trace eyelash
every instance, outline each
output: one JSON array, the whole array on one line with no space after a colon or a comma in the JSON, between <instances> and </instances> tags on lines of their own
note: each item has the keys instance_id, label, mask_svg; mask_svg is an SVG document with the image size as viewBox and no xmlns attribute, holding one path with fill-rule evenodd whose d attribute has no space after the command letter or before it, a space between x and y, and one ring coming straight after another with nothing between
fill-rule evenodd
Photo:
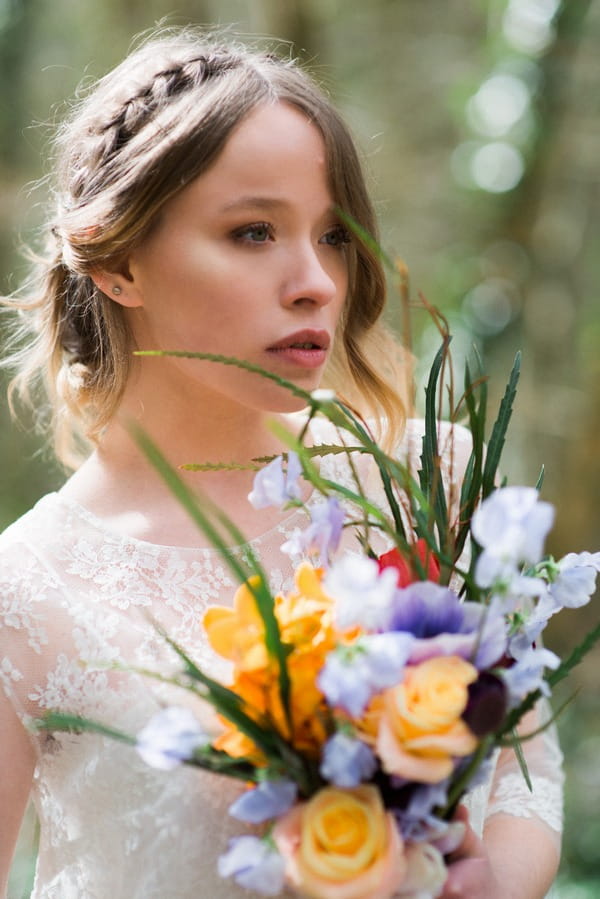
<instances>
[{"instance_id":1,"label":"eyelash","mask_svg":"<svg viewBox=\"0 0 600 899\"><path fill-rule=\"evenodd\" d=\"M233 231L233 236L235 240L244 243L262 244L274 238L274 230L273 226L266 222L254 222ZM347 230L340 224L328 230L318 242L342 251L343 247L351 242L351 236ZM255 240L250 236L259 231L264 232L264 239L259 240ZM336 237L335 242L330 242L325 238Z\"/></svg>"},{"instance_id":2,"label":"eyelash","mask_svg":"<svg viewBox=\"0 0 600 899\"><path fill-rule=\"evenodd\" d=\"M274 234L274 230L270 224L266 222L254 222L237 229L233 233L233 238L243 243L264 243L273 238ZM257 241L248 236L258 231L265 231L265 239Z\"/></svg>"}]
</instances>

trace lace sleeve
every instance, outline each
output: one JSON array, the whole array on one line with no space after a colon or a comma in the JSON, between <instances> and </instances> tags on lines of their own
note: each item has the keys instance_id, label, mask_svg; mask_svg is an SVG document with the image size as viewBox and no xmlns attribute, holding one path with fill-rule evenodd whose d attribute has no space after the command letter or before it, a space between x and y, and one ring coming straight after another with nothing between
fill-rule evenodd
<instances>
[{"instance_id":1,"label":"lace sleeve","mask_svg":"<svg viewBox=\"0 0 600 899\"><path fill-rule=\"evenodd\" d=\"M562 755L554 725L550 725L531 739L524 739L521 745L525 757L531 790L526 780L513 749L505 749L500 753L491 787L486 813L486 818L499 813L525 818L537 818L551 829L555 834L560 835L562 828L562 802L563 782ZM532 713L524 718L519 729L524 737L540 728L550 717L549 706L544 702Z\"/></svg>"}]
</instances>

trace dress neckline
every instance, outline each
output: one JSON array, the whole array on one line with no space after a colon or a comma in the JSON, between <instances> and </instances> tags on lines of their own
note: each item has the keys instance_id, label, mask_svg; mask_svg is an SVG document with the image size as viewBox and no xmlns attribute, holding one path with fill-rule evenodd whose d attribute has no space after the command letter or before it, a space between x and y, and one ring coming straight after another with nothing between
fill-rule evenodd
<instances>
[{"instance_id":1,"label":"dress neckline","mask_svg":"<svg viewBox=\"0 0 600 899\"><path fill-rule=\"evenodd\" d=\"M51 501L77 517L115 544L132 546L155 554L169 551L181 554L220 555L220 550L213 546L203 546L157 543L132 536L111 527L100 517L75 500L62 495L59 490L45 496L40 502ZM299 526L302 520L307 520L306 513L314 501L314 489L303 506L292 510L266 531L240 544L228 548L235 553L243 552L247 548L257 547L280 530L292 528L297 518ZM190 527L197 527L190 517Z\"/></svg>"}]
</instances>

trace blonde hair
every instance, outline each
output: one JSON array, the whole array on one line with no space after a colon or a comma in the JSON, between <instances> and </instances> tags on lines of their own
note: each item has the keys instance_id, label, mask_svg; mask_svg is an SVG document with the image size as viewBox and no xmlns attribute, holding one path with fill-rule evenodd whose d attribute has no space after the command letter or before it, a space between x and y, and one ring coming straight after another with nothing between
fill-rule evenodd
<instances>
[{"instance_id":1,"label":"blonde hair","mask_svg":"<svg viewBox=\"0 0 600 899\"><path fill-rule=\"evenodd\" d=\"M257 104L282 100L305 112L322 134L326 148L330 186L336 205L376 238L376 223L356 149L348 128L319 87L293 62L189 29L153 36L91 89L56 135L57 175L45 238L45 249L25 289L8 301L25 315L28 343L11 361L19 368L10 388L12 401L17 395L33 404L33 385L41 380L50 401L56 456L75 468L118 408L130 370L135 345L121 306L97 289L90 275L97 270L116 270L133 248L143 241L164 203L213 164L234 128ZM385 299L385 279L377 254L358 238L349 248L350 289L326 381L366 414L386 420L388 434L399 436L406 408L394 380L399 377L398 350L380 321Z\"/></svg>"}]
</instances>

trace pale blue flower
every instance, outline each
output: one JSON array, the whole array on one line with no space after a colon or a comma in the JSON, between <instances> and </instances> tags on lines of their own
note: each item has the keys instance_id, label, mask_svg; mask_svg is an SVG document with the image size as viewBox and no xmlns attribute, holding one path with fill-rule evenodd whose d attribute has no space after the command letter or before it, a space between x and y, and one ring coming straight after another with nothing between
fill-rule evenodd
<instances>
[{"instance_id":1,"label":"pale blue flower","mask_svg":"<svg viewBox=\"0 0 600 899\"><path fill-rule=\"evenodd\" d=\"M209 743L211 739L203 730L190 709L181 707L169 707L155 714L137 736L136 749L147 764L158 769L171 770L184 761L192 757L196 749Z\"/></svg>"},{"instance_id":2,"label":"pale blue flower","mask_svg":"<svg viewBox=\"0 0 600 899\"><path fill-rule=\"evenodd\" d=\"M231 839L227 852L218 858L218 872L221 877L233 877L237 884L245 888L256 891L269 896L278 896L284 888L285 870L285 864L284 860L277 850L268 842L255 836L247 835Z\"/></svg>"},{"instance_id":3,"label":"pale blue flower","mask_svg":"<svg viewBox=\"0 0 600 899\"><path fill-rule=\"evenodd\" d=\"M326 500L313 506L310 511L311 523L304 531L297 530L290 539L283 544L281 548L284 553L294 556L303 555L313 556L317 565L326 566L338 547L342 532L345 513L336 497L331 497Z\"/></svg>"},{"instance_id":4,"label":"pale blue flower","mask_svg":"<svg viewBox=\"0 0 600 899\"><path fill-rule=\"evenodd\" d=\"M538 597L544 594L547 588L546 582L541 578L523 574L520 568L514 561L501 559L494 555L494 550L490 551L484 550L478 558L475 569L475 580L479 587L491 588L495 595L502 600L505 613L514 612L520 605L523 597Z\"/></svg>"},{"instance_id":5,"label":"pale blue flower","mask_svg":"<svg viewBox=\"0 0 600 899\"><path fill-rule=\"evenodd\" d=\"M295 452L289 451L288 456L287 467L285 473L283 467L283 456L278 456L263 468L258 471L255 477L252 491L248 494L248 499L256 510L270 506L282 507L289 501L299 500L302 496L298 481L302 471L300 460Z\"/></svg>"},{"instance_id":6,"label":"pale blue flower","mask_svg":"<svg viewBox=\"0 0 600 899\"><path fill-rule=\"evenodd\" d=\"M543 677L543 668L548 667L555 670L559 665L561 660L556 654L545 648L536 648L530 647L515 664L508 668L503 669L500 673L508 689L511 706L516 706L529 693L539 689L543 695L549 696L551 692L549 686Z\"/></svg>"},{"instance_id":7,"label":"pale blue flower","mask_svg":"<svg viewBox=\"0 0 600 899\"><path fill-rule=\"evenodd\" d=\"M342 632L358 626L369 631L382 630L386 628L397 587L397 576L394 569L388 568L380 573L378 563L373 559L353 553L347 553L333 564L326 575L323 583L324 591L334 599L336 625Z\"/></svg>"},{"instance_id":8,"label":"pale blue flower","mask_svg":"<svg viewBox=\"0 0 600 899\"><path fill-rule=\"evenodd\" d=\"M342 732L338 732L327 741L323 748L323 756L320 768L320 772L324 779L338 787L347 788L358 786L361 782L369 780L377 769L377 762L371 748L363 741Z\"/></svg>"},{"instance_id":9,"label":"pale blue flower","mask_svg":"<svg viewBox=\"0 0 600 899\"><path fill-rule=\"evenodd\" d=\"M550 593L557 605L557 610L564 607L571 608L578 608L588 603L596 588L596 580L597 574L600 570L600 553L583 552L578 554L574 553L569 553L558 562L558 575L556 579L550 586Z\"/></svg>"},{"instance_id":10,"label":"pale blue flower","mask_svg":"<svg viewBox=\"0 0 600 899\"><path fill-rule=\"evenodd\" d=\"M545 594L541 596L536 604L525 601L520 605L519 614L521 621L518 629L511 637L509 643L509 654L515 659L520 660L538 639L545 628L550 618L561 608L553 598L547 587Z\"/></svg>"},{"instance_id":11,"label":"pale blue flower","mask_svg":"<svg viewBox=\"0 0 600 899\"><path fill-rule=\"evenodd\" d=\"M280 779L271 781L264 781L254 788L240 795L229 808L229 814L241 821L256 824L275 818L285 813L295 802L297 795L297 786L293 781L286 779Z\"/></svg>"},{"instance_id":12,"label":"pale blue flower","mask_svg":"<svg viewBox=\"0 0 600 899\"><path fill-rule=\"evenodd\" d=\"M477 542L484 550L484 561L486 555L509 565L535 564L541 559L545 539L553 523L554 517L554 509L550 504L540 501L538 491L533 488L521 487L504 487L496 490L485 499L472 517L471 532ZM479 586L491 586L482 575L485 563L480 563L477 575Z\"/></svg>"},{"instance_id":13,"label":"pale blue flower","mask_svg":"<svg viewBox=\"0 0 600 899\"><path fill-rule=\"evenodd\" d=\"M329 653L317 680L319 686L331 707L340 707L353 717L359 717L374 694L399 682L408 659L414 642L414 637L406 633L386 633L360 637L355 643L349 646L341 646Z\"/></svg>"}]
</instances>

